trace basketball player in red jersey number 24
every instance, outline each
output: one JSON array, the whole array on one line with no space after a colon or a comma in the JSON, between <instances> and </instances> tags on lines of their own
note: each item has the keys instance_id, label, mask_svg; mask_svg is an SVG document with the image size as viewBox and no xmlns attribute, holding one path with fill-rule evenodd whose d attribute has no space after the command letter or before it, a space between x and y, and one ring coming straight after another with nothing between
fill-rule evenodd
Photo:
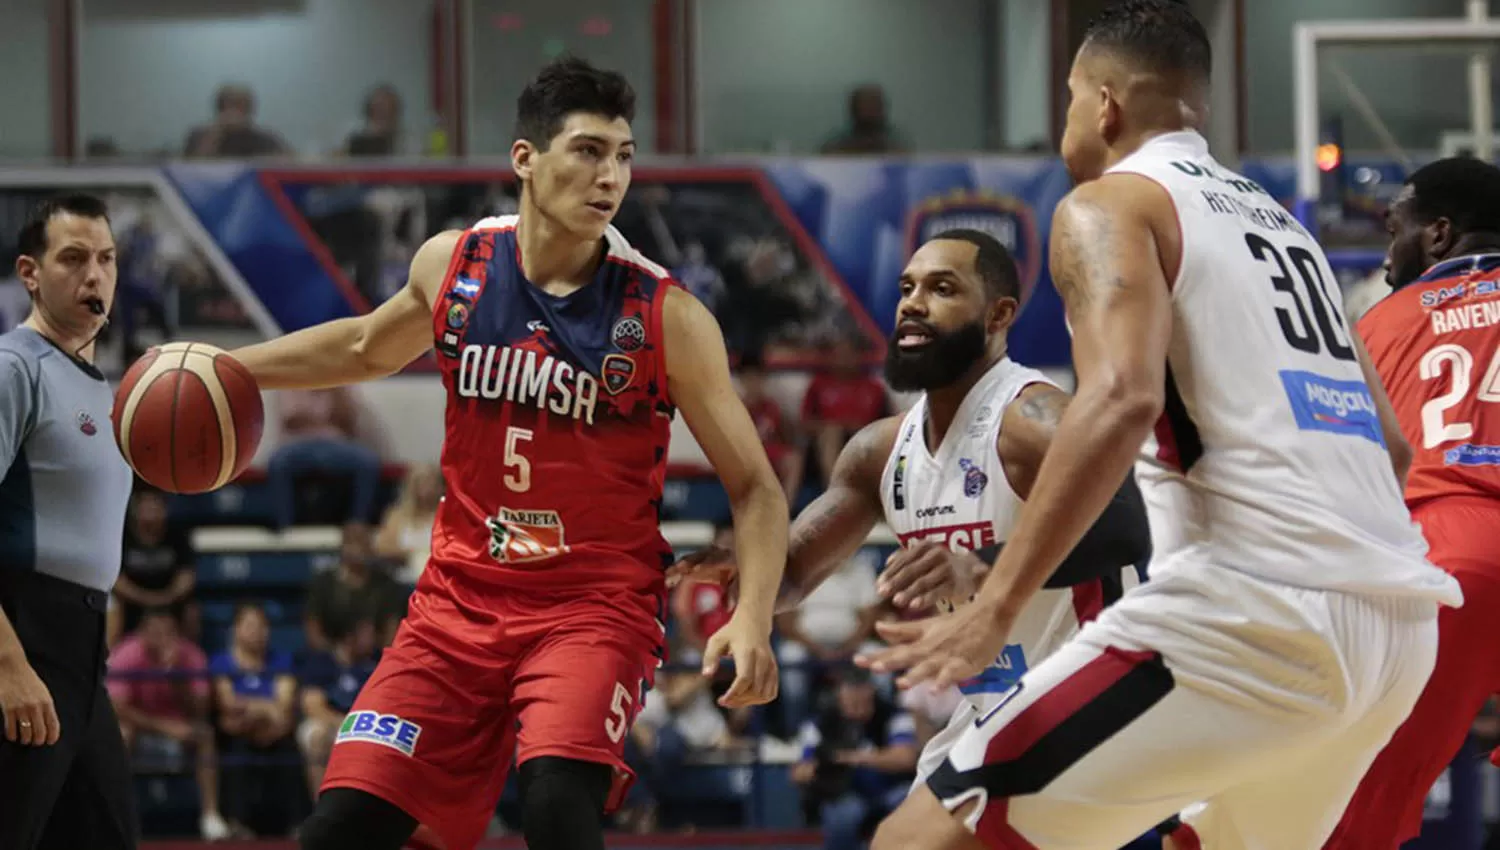
<instances>
[{"instance_id":1,"label":"basketball player in red jersey number 24","mask_svg":"<svg viewBox=\"0 0 1500 850\"><path fill-rule=\"evenodd\" d=\"M448 491L436 518L431 561L411 600L409 615L340 729L316 810L299 835L304 850L398 850L421 825L415 844L469 850L481 839L516 756L526 843L534 850L603 850L601 814L614 806L629 781L621 746L663 653L664 573L673 556L657 525L672 416L679 410L731 496L743 573L738 609L705 648L705 673L732 656L737 678L721 701L730 706L766 703L777 695L777 671L769 644L773 604L786 557L787 508L781 487L731 381L723 339L712 315L610 226L631 181L633 92L622 76L566 58L544 68L520 96L512 163L521 185L520 213L434 236L416 253L407 286L367 315L327 323L234 352L265 389L326 387L388 376L434 348L447 393L442 468Z\"/></svg>"},{"instance_id":2,"label":"basketball player in red jersey number 24","mask_svg":"<svg viewBox=\"0 0 1500 850\"><path fill-rule=\"evenodd\" d=\"M1425 795L1457 753L1484 702L1500 689L1500 641L1496 640L1493 619L1500 606L1500 546L1494 531L1500 524L1500 169L1475 158L1443 159L1415 171L1387 210L1389 244L1385 276L1394 291L1362 316L1357 328L1388 391L1402 430L1414 450L1405 483L1405 500L1429 544L1429 560L1448 571L1462 587L1466 605L1440 612L1437 664L1414 710L1371 766L1326 848L1330 850L1392 850L1421 832Z\"/></svg>"}]
</instances>

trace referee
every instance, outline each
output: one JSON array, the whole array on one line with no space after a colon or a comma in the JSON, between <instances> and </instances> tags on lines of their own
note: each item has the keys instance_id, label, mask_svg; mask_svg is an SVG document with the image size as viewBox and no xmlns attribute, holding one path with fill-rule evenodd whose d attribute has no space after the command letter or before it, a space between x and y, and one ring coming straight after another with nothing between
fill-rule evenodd
<instances>
[{"instance_id":1,"label":"referee","mask_svg":"<svg viewBox=\"0 0 1500 850\"><path fill-rule=\"evenodd\" d=\"M134 478L116 446L110 422L112 391L93 362L94 339L104 327L116 286L115 246L104 202L88 195L69 195L40 204L19 234L16 271L29 293L32 309L24 325L0 336L0 709L5 724L0 746L0 849L9 850L134 850L136 831L131 778L121 732L104 685L106 599L119 573L124 517Z\"/></svg>"}]
</instances>

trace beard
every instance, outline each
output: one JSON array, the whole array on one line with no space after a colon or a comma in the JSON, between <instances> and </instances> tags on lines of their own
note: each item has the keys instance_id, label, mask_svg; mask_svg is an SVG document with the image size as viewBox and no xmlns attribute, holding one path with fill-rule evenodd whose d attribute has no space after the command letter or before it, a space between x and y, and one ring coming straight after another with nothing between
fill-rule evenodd
<instances>
[{"instance_id":1,"label":"beard","mask_svg":"<svg viewBox=\"0 0 1500 850\"><path fill-rule=\"evenodd\" d=\"M924 330L932 337L927 344L915 349L903 349L896 343L899 332L893 335L888 346L884 370L885 379L891 388L899 392L928 391L949 386L961 379L985 354L987 340L983 322L976 321L946 333L938 333L936 329L924 323Z\"/></svg>"}]
</instances>

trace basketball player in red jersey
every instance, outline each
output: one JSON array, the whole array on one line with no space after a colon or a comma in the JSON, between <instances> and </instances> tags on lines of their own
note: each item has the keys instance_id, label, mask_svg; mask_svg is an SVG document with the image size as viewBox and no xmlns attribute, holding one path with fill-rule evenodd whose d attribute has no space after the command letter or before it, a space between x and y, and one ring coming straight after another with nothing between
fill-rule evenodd
<instances>
[{"instance_id":1,"label":"basketball player in red jersey","mask_svg":"<svg viewBox=\"0 0 1500 850\"><path fill-rule=\"evenodd\" d=\"M738 675L721 702L729 707L763 703L776 697L777 671L769 645L772 611L786 553L787 506L780 485L732 384L723 340L712 314L609 226L631 182L633 92L623 77L570 58L547 66L520 96L512 163L522 187L519 214L433 237L417 252L407 286L368 315L334 321L235 352L264 388L323 387L388 376L435 347L447 395L442 467L448 491L436 518L431 560L410 603L410 613L340 729L315 812L300 831L303 850L397 850L420 825L419 846L471 850L485 832L513 756L518 760L525 838L532 850L603 850L601 813L615 805L628 782L621 746L662 656L665 570L673 556L657 525L671 419L679 409L730 494L745 578L734 617L711 638L704 653L705 674L731 655Z\"/></svg>"},{"instance_id":2,"label":"basketball player in red jersey","mask_svg":"<svg viewBox=\"0 0 1500 850\"><path fill-rule=\"evenodd\" d=\"M1495 637L1494 618L1500 607L1500 472L1500 206L1500 169L1475 158L1440 159L1416 171L1390 205L1386 218L1390 239L1385 270L1393 292L1363 315L1357 326L1391 399L1413 456L1405 484L1405 498L1430 547L1429 560L1454 575L1463 589L1465 606L1441 610L1437 664L1417 705L1370 768L1326 847L1348 850L1395 848L1420 833L1425 795L1460 748L1474 720L1490 695L1500 690L1500 642Z\"/></svg>"}]
</instances>

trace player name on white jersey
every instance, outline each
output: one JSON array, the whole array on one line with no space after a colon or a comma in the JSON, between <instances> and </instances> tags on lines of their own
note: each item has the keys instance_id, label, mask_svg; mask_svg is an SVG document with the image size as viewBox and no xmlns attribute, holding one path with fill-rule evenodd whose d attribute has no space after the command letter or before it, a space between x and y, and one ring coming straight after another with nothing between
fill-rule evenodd
<instances>
[{"instance_id":1,"label":"player name on white jersey","mask_svg":"<svg viewBox=\"0 0 1500 850\"><path fill-rule=\"evenodd\" d=\"M568 362L535 351L495 345L466 345L461 352L456 384L458 396L529 405L593 425L599 382L593 375L576 369Z\"/></svg>"}]
</instances>

